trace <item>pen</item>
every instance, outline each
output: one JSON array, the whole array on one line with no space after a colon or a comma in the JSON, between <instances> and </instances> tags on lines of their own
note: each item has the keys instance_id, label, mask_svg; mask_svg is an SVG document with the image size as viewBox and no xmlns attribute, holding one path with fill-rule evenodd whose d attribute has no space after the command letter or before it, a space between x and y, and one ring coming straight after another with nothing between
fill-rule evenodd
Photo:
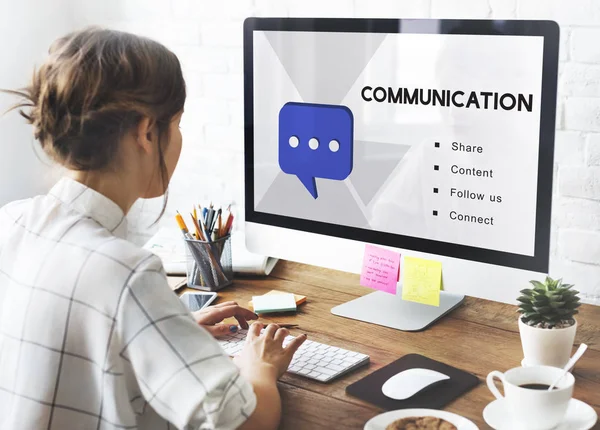
<instances>
[{"instance_id":1,"label":"pen","mask_svg":"<svg viewBox=\"0 0 600 430\"><path fill-rule=\"evenodd\" d=\"M205 221L206 227L209 231L212 223L213 213L214 215L214 210L211 208L209 208L208 211L207 216Z\"/></svg>"},{"instance_id":2,"label":"pen","mask_svg":"<svg viewBox=\"0 0 600 430\"><path fill-rule=\"evenodd\" d=\"M200 221L201 231L203 232L204 236L207 239L203 239L210 242L211 240L211 236L210 238L209 232L206 226L204 221L201 218Z\"/></svg>"},{"instance_id":3,"label":"pen","mask_svg":"<svg viewBox=\"0 0 600 430\"><path fill-rule=\"evenodd\" d=\"M217 214L214 220L213 219L213 224L212 228L216 230L219 234L220 233L221 225L221 214L222 210L219 208L217 212Z\"/></svg>"},{"instance_id":4,"label":"pen","mask_svg":"<svg viewBox=\"0 0 600 430\"><path fill-rule=\"evenodd\" d=\"M275 324L279 326L279 328L297 328L300 326L297 324L286 324L282 323L282 324L275 322L260 321L266 326L270 324Z\"/></svg>"}]
</instances>

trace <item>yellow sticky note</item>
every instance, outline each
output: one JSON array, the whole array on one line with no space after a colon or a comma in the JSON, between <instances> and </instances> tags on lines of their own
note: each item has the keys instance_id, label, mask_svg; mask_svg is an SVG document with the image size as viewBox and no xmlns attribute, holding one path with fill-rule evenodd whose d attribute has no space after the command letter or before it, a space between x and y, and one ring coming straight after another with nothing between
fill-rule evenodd
<instances>
[{"instance_id":1,"label":"yellow sticky note","mask_svg":"<svg viewBox=\"0 0 600 430\"><path fill-rule=\"evenodd\" d=\"M439 306L441 283L442 264L440 262L412 257L404 257L402 293L402 299L405 300L435 306Z\"/></svg>"}]
</instances>

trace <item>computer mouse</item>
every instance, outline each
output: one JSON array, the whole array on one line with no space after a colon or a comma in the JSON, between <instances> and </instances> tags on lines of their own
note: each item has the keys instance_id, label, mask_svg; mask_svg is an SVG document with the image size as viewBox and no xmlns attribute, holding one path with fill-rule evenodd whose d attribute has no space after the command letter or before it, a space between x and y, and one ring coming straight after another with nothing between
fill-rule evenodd
<instances>
[{"instance_id":1,"label":"computer mouse","mask_svg":"<svg viewBox=\"0 0 600 430\"><path fill-rule=\"evenodd\" d=\"M390 378L383 384L382 389L383 394L388 397L397 400L404 400L413 396L426 388L449 379L450 377L442 373L433 370L420 368L411 368L398 373Z\"/></svg>"}]
</instances>

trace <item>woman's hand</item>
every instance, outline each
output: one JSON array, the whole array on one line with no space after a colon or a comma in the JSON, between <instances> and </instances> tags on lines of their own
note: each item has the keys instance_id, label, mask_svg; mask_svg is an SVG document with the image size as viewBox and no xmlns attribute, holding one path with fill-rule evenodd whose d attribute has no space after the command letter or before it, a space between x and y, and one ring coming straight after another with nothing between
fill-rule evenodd
<instances>
[{"instance_id":1,"label":"woman's hand","mask_svg":"<svg viewBox=\"0 0 600 430\"><path fill-rule=\"evenodd\" d=\"M193 315L197 322L207 330L215 337L222 336L236 332L239 326L235 325L229 325L220 323L227 318L235 317L239 324L244 329L248 329L248 320L254 320L259 317L250 310L241 307L235 302L229 301L194 312Z\"/></svg>"},{"instance_id":2,"label":"woman's hand","mask_svg":"<svg viewBox=\"0 0 600 430\"><path fill-rule=\"evenodd\" d=\"M292 359L294 354L306 339L307 335L303 334L291 340L287 346L283 348L283 342L285 338L289 333L287 329L281 328L275 324L269 324L261 336L261 331L264 325L257 322L252 324L248 333L246 341L242 350L234 359L235 364L239 367L242 374L247 377L252 377L265 378L268 380L276 380L280 378L287 369Z\"/></svg>"}]
</instances>

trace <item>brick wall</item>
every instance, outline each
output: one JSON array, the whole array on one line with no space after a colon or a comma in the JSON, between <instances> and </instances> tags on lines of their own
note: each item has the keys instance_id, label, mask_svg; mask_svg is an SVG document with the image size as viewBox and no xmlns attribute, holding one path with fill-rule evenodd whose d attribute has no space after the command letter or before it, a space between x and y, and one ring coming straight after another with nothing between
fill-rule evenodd
<instances>
[{"instance_id":1,"label":"brick wall","mask_svg":"<svg viewBox=\"0 0 600 430\"><path fill-rule=\"evenodd\" d=\"M110 0L102 2L77 1L72 13L82 24L97 23L150 36L164 43L180 56L190 91L183 122L184 148L181 161L173 180L167 213L161 223L171 223L175 208L187 208L192 202L210 199L236 203L241 218L243 187L242 21L247 16L275 16L489 18L524 18L557 20L561 26L561 55L557 127L551 274L575 283L584 294L586 301L600 304L600 2L596 0L204 0ZM161 201L145 201L137 205L130 215L132 239L141 244L157 227L150 227L161 206Z\"/></svg>"}]
</instances>

